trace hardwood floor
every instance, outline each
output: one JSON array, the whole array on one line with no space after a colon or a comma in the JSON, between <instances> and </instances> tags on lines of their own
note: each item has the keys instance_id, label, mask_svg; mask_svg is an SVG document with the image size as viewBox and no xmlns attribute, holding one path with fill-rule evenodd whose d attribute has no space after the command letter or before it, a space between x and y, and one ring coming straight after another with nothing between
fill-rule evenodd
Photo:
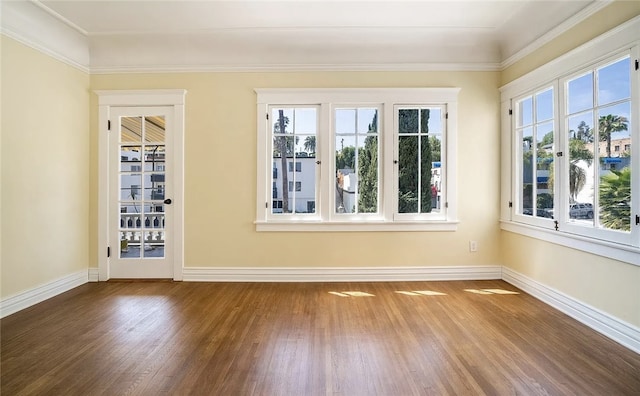
<instances>
[{"instance_id":1,"label":"hardwood floor","mask_svg":"<svg viewBox=\"0 0 640 396\"><path fill-rule=\"evenodd\" d=\"M457 281L445 282L345 283L223 283L123 282L90 283L1 320L1 342L0 393L6 395L458 395L640 395L640 355L630 351L502 281Z\"/></svg>"}]
</instances>

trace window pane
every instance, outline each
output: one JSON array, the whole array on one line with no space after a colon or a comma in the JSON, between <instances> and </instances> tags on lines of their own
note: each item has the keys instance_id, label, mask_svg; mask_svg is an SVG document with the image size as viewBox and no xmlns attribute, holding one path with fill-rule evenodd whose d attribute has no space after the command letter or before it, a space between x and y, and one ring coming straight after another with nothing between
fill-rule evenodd
<instances>
[{"instance_id":1,"label":"window pane","mask_svg":"<svg viewBox=\"0 0 640 396\"><path fill-rule=\"evenodd\" d=\"M359 148L358 159L358 177L359 183L357 191L358 193L358 212L363 213L378 213L378 136L372 133L365 137L363 146Z\"/></svg>"},{"instance_id":2,"label":"window pane","mask_svg":"<svg viewBox=\"0 0 640 396\"><path fill-rule=\"evenodd\" d=\"M620 231L630 232L631 218L631 150L630 100L617 105L601 108L598 113L599 157L599 223L600 227Z\"/></svg>"},{"instance_id":3,"label":"window pane","mask_svg":"<svg viewBox=\"0 0 640 396\"><path fill-rule=\"evenodd\" d=\"M296 108L294 111L294 133L298 135L316 135L317 131L316 112L316 108Z\"/></svg>"},{"instance_id":4,"label":"window pane","mask_svg":"<svg viewBox=\"0 0 640 396\"><path fill-rule=\"evenodd\" d=\"M121 146L120 150L121 154L121 171L124 172L141 172L141 146Z\"/></svg>"},{"instance_id":5,"label":"window pane","mask_svg":"<svg viewBox=\"0 0 640 396\"><path fill-rule=\"evenodd\" d=\"M156 171L160 169L165 163L165 145L145 145L144 149L145 171Z\"/></svg>"},{"instance_id":6,"label":"window pane","mask_svg":"<svg viewBox=\"0 0 640 396\"><path fill-rule=\"evenodd\" d=\"M292 122L294 109L273 109L271 113L272 130L274 134L289 133L293 133Z\"/></svg>"},{"instance_id":7,"label":"window pane","mask_svg":"<svg viewBox=\"0 0 640 396\"><path fill-rule=\"evenodd\" d=\"M272 213L315 213L316 177L316 166L315 162L317 122L317 108L301 107L299 108L272 108L271 114L273 137L272 185L271 202ZM282 131L286 136L281 135Z\"/></svg>"},{"instance_id":8,"label":"window pane","mask_svg":"<svg viewBox=\"0 0 640 396\"><path fill-rule=\"evenodd\" d=\"M420 138L420 213L427 213L431 212L432 206L432 160L432 153L429 136L423 134Z\"/></svg>"},{"instance_id":9,"label":"window pane","mask_svg":"<svg viewBox=\"0 0 640 396\"><path fill-rule=\"evenodd\" d=\"M530 97L518 102L516 109L517 117L516 121L517 127L527 126L532 124L533 120L533 101L531 97Z\"/></svg>"},{"instance_id":10,"label":"window pane","mask_svg":"<svg viewBox=\"0 0 640 396\"><path fill-rule=\"evenodd\" d=\"M521 130L522 136L522 199L521 203L522 213L525 215L533 215L533 155L534 151L533 138L533 130L532 126Z\"/></svg>"},{"instance_id":11,"label":"window pane","mask_svg":"<svg viewBox=\"0 0 640 396\"><path fill-rule=\"evenodd\" d=\"M537 126L536 131L537 142L536 153L536 216L553 218L553 179L552 179L554 164L553 122L546 122Z\"/></svg>"},{"instance_id":12,"label":"window pane","mask_svg":"<svg viewBox=\"0 0 640 396\"><path fill-rule=\"evenodd\" d=\"M418 125L419 127L418 109L401 109L398 113L398 123L399 133L419 133Z\"/></svg>"},{"instance_id":13,"label":"window pane","mask_svg":"<svg viewBox=\"0 0 640 396\"><path fill-rule=\"evenodd\" d=\"M339 134L354 134L356 131L356 109L336 109L335 113L336 133Z\"/></svg>"},{"instance_id":14,"label":"window pane","mask_svg":"<svg viewBox=\"0 0 640 396\"><path fill-rule=\"evenodd\" d=\"M593 73L589 73L569 81L568 86L567 108L569 114L573 114L582 111L590 109L593 107Z\"/></svg>"},{"instance_id":15,"label":"window pane","mask_svg":"<svg viewBox=\"0 0 640 396\"><path fill-rule=\"evenodd\" d=\"M120 231L120 258L141 258L140 246L140 242L142 238L142 233L138 231Z\"/></svg>"},{"instance_id":16,"label":"window pane","mask_svg":"<svg viewBox=\"0 0 640 396\"><path fill-rule=\"evenodd\" d=\"M399 136L398 147L398 189L398 213L430 213L434 208L438 208L438 187L434 185L434 163L438 162L438 173L442 166L440 150L441 145L442 121L443 110L437 107L432 108L408 109L400 109L397 115L400 119L399 126L404 124L405 136Z\"/></svg>"},{"instance_id":17,"label":"window pane","mask_svg":"<svg viewBox=\"0 0 640 396\"><path fill-rule=\"evenodd\" d=\"M164 116L152 116L148 117L145 117L145 142L150 142L165 143L165 121Z\"/></svg>"},{"instance_id":18,"label":"window pane","mask_svg":"<svg viewBox=\"0 0 640 396\"><path fill-rule=\"evenodd\" d=\"M535 95L536 103L536 122L541 122L553 119L554 112L553 109L553 89L549 89Z\"/></svg>"},{"instance_id":19,"label":"window pane","mask_svg":"<svg viewBox=\"0 0 640 396\"><path fill-rule=\"evenodd\" d=\"M419 194L418 190L419 158L419 152L418 148L419 144L418 136L400 136L399 139L398 171L399 175L398 185L399 189L398 194L398 213L418 213L418 200Z\"/></svg>"},{"instance_id":20,"label":"window pane","mask_svg":"<svg viewBox=\"0 0 640 396\"><path fill-rule=\"evenodd\" d=\"M569 188L569 218L576 223L584 225L593 225L594 183L594 175L596 167L594 161L594 136L592 127L593 119L593 112L589 111L584 113L573 116L568 119L569 138L569 170L568 180Z\"/></svg>"},{"instance_id":21,"label":"window pane","mask_svg":"<svg viewBox=\"0 0 640 396\"><path fill-rule=\"evenodd\" d=\"M335 164L336 185L335 198L335 213L378 213L378 207L378 165L377 108L336 109L335 115L336 127L335 145L336 149Z\"/></svg>"},{"instance_id":22,"label":"window pane","mask_svg":"<svg viewBox=\"0 0 640 396\"><path fill-rule=\"evenodd\" d=\"M598 84L598 105L604 105L625 99L630 98L630 74L631 66L629 57L608 65L597 70Z\"/></svg>"},{"instance_id":23,"label":"window pane","mask_svg":"<svg viewBox=\"0 0 640 396\"><path fill-rule=\"evenodd\" d=\"M120 143L140 143L142 140L142 117L122 117L121 120Z\"/></svg>"},{"instance_id":24,"label":"window pane","mask_svg":"<svg viewBox=\"0 0 640 396\"><path fill-rule=\"evenodd\" d=\"M443 176L442 171L442 159L441 155L442 145L441 137L437 135L435 136L430 136L429 139L430 144L432 165L431 170L432 177L431 180L431 204L433 212L438 212L441 207L441 197Z\"/></svg>"}]
</instances>

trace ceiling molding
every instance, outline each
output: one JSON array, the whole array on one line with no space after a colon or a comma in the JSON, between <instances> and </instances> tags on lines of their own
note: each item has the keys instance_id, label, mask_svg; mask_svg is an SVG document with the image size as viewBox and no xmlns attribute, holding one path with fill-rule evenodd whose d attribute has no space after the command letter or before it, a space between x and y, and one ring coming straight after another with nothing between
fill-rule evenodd
<instances>
[{"instance_id":1,"label":"ceiling molding","mask_svg":"<svg viewBox=\"0 0 640 396\"><path fill-rule=\"evenodd\" d=\"M600 0L592 3L562 23L546 33L522 49L502 61L500 69L504 70L534 52L577 25L589 17L611 4L615 0Z\"/></svg>"},{"instance_id":2,"label":"ceiling molding","mask_svg":"<svg viewBox=\"0 0 640 396\"><path fill-rule=\"evenodd\" d=\"M213 72L318 72L348 71L373 72L377 71L394 72L423 72L427 71L436 72L440 71L457 72L462 72L466 71L475 72L500 71L500 63L455 63L391 64L330 64L296 65L292 64L270 65L222 65L190 66L116 67L91 67L91 74L156 73L190 73Z\"/></svg>"},{"instance_id":3,"label":"ceiling molding","mask_svg":"<svg viewBox=\"0 0 640 396\"><path fill-rule=\"evenodd\" d=\"M2 28L0 33L23 44L84 72L90 72L90 58L88 37L63 23L58 19L41 9L32 2L2 1L0 5L1 22Z\"/></svg>"}]
</instances>

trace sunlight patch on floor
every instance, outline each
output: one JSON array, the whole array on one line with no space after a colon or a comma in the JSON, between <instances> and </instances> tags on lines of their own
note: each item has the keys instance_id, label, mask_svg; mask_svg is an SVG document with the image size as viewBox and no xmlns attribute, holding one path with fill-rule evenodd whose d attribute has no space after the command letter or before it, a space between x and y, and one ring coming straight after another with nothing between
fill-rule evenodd
<instances>
[{"instance_id":1,"label":"sunlight patch on floor","mask_svg":"<svg viewBox=\"0 0 640 396\"><path fill-rule=\"evenodd\" d=\"M397 291L394 293L401 294L411 296L434 296L447 295L444 293L434 291L424 290L422 291Z\"/></svg>"},{"instance_id":2,"label":"sunlight patch on floor","mask_svg":"<svg viewBox=\"0 0 640 396\"><path fill-rule=\"evenodd\" d=\"M358 291L346 291L340 292L332 291L327 293L342 297L372 297L376 295L374 295L369 293Z\"/></svg>"},{"instance_id":3,"label":"sunlight patch on floor","mask_svg":"<svg viewBox=\"0 0 640 396\"><path fill-rule=\"evenodd\" d=\"M463 289L467 292L484 295L499 294L505 295L508 294L519 294L518 292L508 291L510 290L498 289Z\"/></svg>"}]
</instances>

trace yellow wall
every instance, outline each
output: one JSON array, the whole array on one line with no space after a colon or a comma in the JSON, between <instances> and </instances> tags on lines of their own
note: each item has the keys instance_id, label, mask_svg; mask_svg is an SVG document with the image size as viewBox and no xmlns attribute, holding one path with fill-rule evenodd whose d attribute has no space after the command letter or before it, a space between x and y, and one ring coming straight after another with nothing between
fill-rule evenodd
<instances>
[{"instance_id":1,"label":"yellow wall","mask_svg":"<svg viewBox=\"0 0 640 396\"><path fill-rule=\"evenodd\" d=\"M89 78L87 74L4 36L0 36L1 56L2 105L1 136L2 206L1 297L10 296L88 268L88 249L89 203L87 197L89 186L89 113Z\"/></svg>"},{"instance_id":2,"label":"yellow wall","mask_svg":"<svg viewBox=\"0 0 640 396\"><path fill-rule=\"evenodd\" d=\"M185 267L253 266L274 267L401 266L498 265L499 228L497 223L499 182L499 114L498 73L301 72L297 73L207 73L96 75L91 77L91 89L126 89L187 88L185 146ZM256 98L254 88L277 87L462 87L459 99L459 216L461 223L458 232L280 233L256 232L254 227L256 186ZM92 171L91 206L96 208L97 170L95 162L97 150L97 97L92 96ZM479 253L469 253L468 243L471 238L479 242ZM92 208L91 241L95 240L96 214ZM97 267L97 247L92 245L91 262Z\"/></svg>"},{"instance_id":3,"label":"yellow wall","mask_svg":"<svg viewBox=\"0 0 640 396\"><path fill-rule=\"evenodd\" d=\"M546 285L636 326L640 326L640 267L598 256L504 231L501 238L502 261L503 265ZM640 1L617 1L514 65L502 72L502 82L507 83L599 35L640 14Z\"/></svg>"}]
</instances>

